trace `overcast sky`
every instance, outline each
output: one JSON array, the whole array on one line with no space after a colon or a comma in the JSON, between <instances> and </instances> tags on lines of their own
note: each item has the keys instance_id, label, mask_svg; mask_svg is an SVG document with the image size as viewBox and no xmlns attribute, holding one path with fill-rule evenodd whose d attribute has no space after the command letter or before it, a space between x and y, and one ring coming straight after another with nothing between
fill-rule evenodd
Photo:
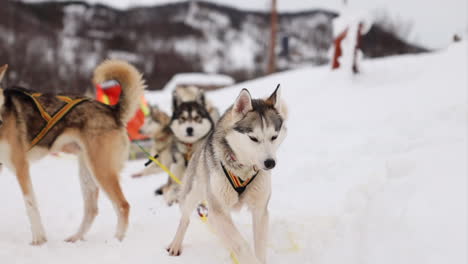
<instances>
[{"instance_id":1,"label":"overcast sky","mask_svg":"<svg viewBox=\"0 0 468 264\"><path fill-rule=\"evenodd\" d=\"M401 19L412 24L411 34L408 38L412 41L433 48L443 47L449 43L454 33L460 33L466 36L468 28L467 15L467 0L347 0L353 7L363 11L366 10L370 13L375 13L375 10L388 10L389 15L395 18ZM324 8L334 10L338 10L341 4L342 0L277 0L279 11L297 11L315 8ZM184 0L86 0L91 3L104 3L122 9L130 7L179 2ZM209 1L233 6L238 8L254 10L267 10L271 1L267 0L207 0ZM26 0L30 2L41 1L39 0Z\"/></svg>"}]
</instances>

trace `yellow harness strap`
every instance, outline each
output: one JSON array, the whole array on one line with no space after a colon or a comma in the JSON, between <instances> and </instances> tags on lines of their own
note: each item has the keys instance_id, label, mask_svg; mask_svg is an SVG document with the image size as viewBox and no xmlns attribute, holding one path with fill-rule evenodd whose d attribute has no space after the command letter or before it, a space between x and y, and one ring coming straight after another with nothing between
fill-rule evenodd
<instances>
[{"instance_id":1,"label":"yellow harness strap","mask_svg":"<svg viewBox=\"0 0 468 264\"><path fill-rule=\"evenodd\" d=\"M72 99L66 96L56 96L56 98L66 103L63 107L62 107L52 116L48 113L46 111L38 99L42 94L36 93L30 94L26 92L22 92L31 98L35 104L42 117L47 123L31 142L29 149L31 149L46 136L49 131L68 113L76 106L81 103L85 101L89 100L89 98Z\"/></svg>"}]
</instances>

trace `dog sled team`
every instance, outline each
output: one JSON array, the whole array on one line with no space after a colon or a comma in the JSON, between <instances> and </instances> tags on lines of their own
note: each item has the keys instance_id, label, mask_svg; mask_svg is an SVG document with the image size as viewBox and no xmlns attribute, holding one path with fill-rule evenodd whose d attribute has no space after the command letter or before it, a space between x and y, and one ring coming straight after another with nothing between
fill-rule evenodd
<instances>
[{"instance_id":1,"label":"dog sled team","mask_svg":"<svg viewBox=\"0 0 468 264\"><path fill-rule=\"evenodd\" d=\"M151 137L153 141L152 154L180 180L180 185L169 176L167 182L155 190L156 195L162 195L169 206L178 203L181 210L181 216L175 236L167 249L169 255L176 256L182 253L184 236L189 225L191 213L203 202L209 210L208 221L225 246L234 253L240 264L266 263L266 248L268 237L268 204L271 194L271 173L277 163L276 152L286 135L287 108L281 99L279 84L269 97L254 100L247 89L241 90L236 98L232 98L232 106L221 115L202 90L195 87L178 88L173 91L172 112L167 113L153 106L140 132ZM117 218L115 236L119 241L124 239L129 223L130 206L125 197L119 182L119 175L128 157L129 143L126 126L137 110L146 85L142 74L131 64L118 60L107 60L96 67L92 81L95 85L112 80L118 82L122 89L118 104L110 106L84 96L44 94L22 87L0 87L0 164L14 172L22 193L32 232L32 245L41 245L47 241L31 180L30 162L40 159L52 152L74 153L78 157L80 182L84 203L84 215L76 233L67 238L67 243L82 240L90 229L97 214L99 192L103 191L113 204ZM244 206L252 212L254 240L254 249L250 248L248 243L235 226L230 213ZM154 163L131 176L136 178L164 172L159 166ZM6 65L0 68L0 82L8 69Z\"/></svg>"}]
</instances>

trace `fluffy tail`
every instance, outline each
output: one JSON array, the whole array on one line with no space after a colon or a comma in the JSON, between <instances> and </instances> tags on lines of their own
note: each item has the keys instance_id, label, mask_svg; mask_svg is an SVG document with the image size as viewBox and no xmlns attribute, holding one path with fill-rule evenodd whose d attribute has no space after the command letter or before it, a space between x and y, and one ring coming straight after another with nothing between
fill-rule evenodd
<instances>
[{"instance_id":1,"label":"fluffy tail","mask_svg":"<svg viewBox=\"0 0 468 264\"><path fill-rule=\"evenodd\" d=\"M119 112L120 119L125 124L132 119L139 106L141 98L146 87L142 74L132 65L127 62L120 60L111 59L103 62L95 69L93 80L94 84L99 84L111 80L115 80L119 82L122 88L122 90L117 108Z\"/></svg>"}]
</instances>

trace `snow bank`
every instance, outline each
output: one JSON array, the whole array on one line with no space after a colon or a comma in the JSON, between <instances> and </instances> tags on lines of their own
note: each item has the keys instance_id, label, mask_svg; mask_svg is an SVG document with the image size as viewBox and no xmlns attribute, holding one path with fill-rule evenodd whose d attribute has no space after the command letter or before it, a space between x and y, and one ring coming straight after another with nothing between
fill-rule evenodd
<instances>
[{"instance_id":1,"label":"snow bank","mask_svg":"<svg viewBox=\"0 0 468 264\"><path fill-rule=\"evenodd\" d=\"M234 84L234 80L230 76L219 74L197 73L180 73L182 74L177 74L164 86L163 90L168 91L173 91L177 85L190 85L211 86L228 86Z\"/></svg>"},{"instance_id":2,"label":"snow bank","mask_svg":"<svg viewBox=\"0 0 468 264\"><path fill-rule=\"evenodd\" d=\"M410 263L466 263L467 109L467 81L466 42L439 53L414 56L397 57L363 62L365 73L354 78L339 72L331 72L328 67L303 69L277 74L222 90L208 93L208 97L223 110L233 102L241 88L248 88L255 97L268 96L278 83L282 83L284 99L290 104L289 134L280 151L278 166L273 173L273 195L270 204L271 217L268 263L357 263L361 264ZM166 208L160 198L153 197L152 191L166 180L163 174L134 181L129 175L143 166L143 161L129 162L121 177L125 193L132 206L129 233L122 244L112 239L116 220L110 204L106 198L100 199L100 213L85 242L70 244L61 241L78 227L82 214L82 204L75 160L67 156L59 159L50 157L31 166L33 180L49 240L45 246L36 248L28 245L30 233L20 191L11 172L4 170L0 178L0 199L3 203L0 230L0 263L230 263L229 255L212 233L194 217L186 238L183 255L179 257L169 257L164 249L172 239L179 219L177 207ZM250 217L243 211L235 215L235 221L250 242L252 236ZM149 93L151 101L157 102L164 108L170 105L169 92Z\"/></svg>"}]
</instances>

